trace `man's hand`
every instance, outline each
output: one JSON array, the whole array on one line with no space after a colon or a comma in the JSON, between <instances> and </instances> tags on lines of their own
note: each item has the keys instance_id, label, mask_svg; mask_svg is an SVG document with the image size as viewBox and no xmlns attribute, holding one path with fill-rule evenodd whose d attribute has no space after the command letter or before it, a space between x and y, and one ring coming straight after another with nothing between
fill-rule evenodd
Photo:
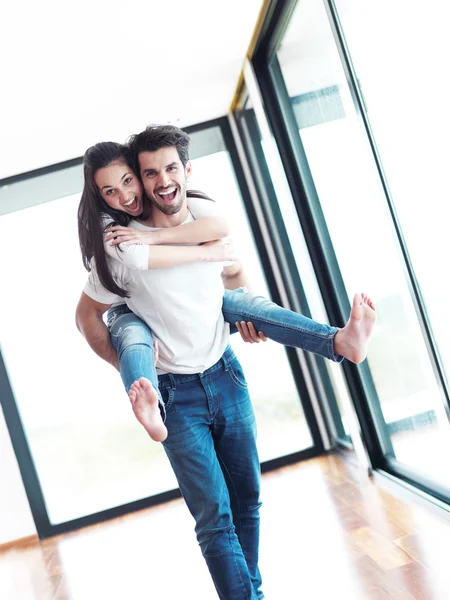
<instances>
[{"instance_id":1,"label":"man's hand","mask_svg":"<svg viewBox=\"0 0 450 600\"><path fill-rule=\"evenodd\" d=\"M201 247L205 252L205 262L223 262L236 261L238 258L234 251L233 244L231 238L224 238L224 239L212 241L202 244Z\"/></svg>"},{"instance_id":2,"label":"man's hand","mask_svg":"<svg viewBox=\"0 0 450 600\"><path fill-rule=\"evenodd\" d=\"M241 321L243 322L236 322L236 326L244 342L253 343L260 343L261 341L266 342L268 338L265 335L261 330L257 333L253 324L250 322Z\"/></svg>"},{"instance_id":3,"label":"man's hand","mask_svg":"<svg viewBox=\"0 0 450 600\"><path fill-rule=\"evenodd\" d=\"M96 354L97 354L104 360L120 371L118 357L116 352L111 343L109 332L102 318L103 313L109 309L111 305L99 303L88 296L83 292L81 295L76 311L76 324L78 328Z\"/></svg>"}]
</instances>

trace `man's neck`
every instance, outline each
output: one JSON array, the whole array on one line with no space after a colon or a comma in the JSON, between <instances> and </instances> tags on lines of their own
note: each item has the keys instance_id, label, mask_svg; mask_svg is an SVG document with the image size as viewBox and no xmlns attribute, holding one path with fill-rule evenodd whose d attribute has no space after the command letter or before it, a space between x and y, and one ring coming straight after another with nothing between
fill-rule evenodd
<instances>
[{"instance_id":1,"label":"man's neck","mask_svg":"<svg viewBox=\"0 0 450 600\"><path fill-rule=\"evenodd\" d=\"M186 202L178 213L171 215L167 215L158 209L152 206L152 212L149 218L140 222L147 227L158 228L166 228L178 226L184 222L188 216L188 210Z\"/></svg>"}]
</instances>

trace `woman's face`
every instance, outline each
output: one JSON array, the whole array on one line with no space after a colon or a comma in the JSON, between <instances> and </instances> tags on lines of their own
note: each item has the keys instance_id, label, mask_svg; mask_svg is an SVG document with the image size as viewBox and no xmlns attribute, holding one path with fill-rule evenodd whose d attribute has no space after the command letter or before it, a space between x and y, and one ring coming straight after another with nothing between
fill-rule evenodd
<instances>
[{"instance_id":1,"label":"woman's face","mask_svg":"<svg viewBox=\"0 0 450 600\"><path fill-rule=\"evenodd\" d=\"M94 178L96 184L104 201L113 209L122 211L134 217L139 216L143 211L142 188L141 183L127 164L121 160L117 160L107 166L97 171Z\"/></svg>"}]
</instances>

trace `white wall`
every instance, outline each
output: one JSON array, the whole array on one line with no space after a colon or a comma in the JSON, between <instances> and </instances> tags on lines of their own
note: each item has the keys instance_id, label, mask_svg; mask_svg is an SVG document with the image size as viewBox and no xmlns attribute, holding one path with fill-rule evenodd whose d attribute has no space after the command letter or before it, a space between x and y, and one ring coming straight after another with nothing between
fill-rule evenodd
<instances>
[{"instance_id":1,"label":"white wall","mask_svg":"<svg viewBox=\"0 0 450 600\"><path fill-rule=\"evenodd\" d=\"M36 530L25 492L16 458L14 453L4 417L3 413L0 409L0 485L1 489L0 496L0 544L1 544L37 533Z\"/></svg>"}]
</instances>

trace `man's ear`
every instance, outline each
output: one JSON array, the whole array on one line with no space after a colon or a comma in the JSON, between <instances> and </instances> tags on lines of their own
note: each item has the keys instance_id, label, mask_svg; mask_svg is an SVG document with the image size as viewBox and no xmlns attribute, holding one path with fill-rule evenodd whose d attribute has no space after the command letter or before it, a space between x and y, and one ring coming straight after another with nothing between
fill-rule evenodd
<instances>
[{"instance_id":1,"label":"man's ear","mask_svg":"<svg viewBox=\"0 0 450 600\"><path fill-rule=\"evenodd\" d=\"M186 162L185 173L186 179L189 179L190 175L191 177L192 169L192 164L190 160L188 160L187 164Z\"/></svg>"}]
</instances>

